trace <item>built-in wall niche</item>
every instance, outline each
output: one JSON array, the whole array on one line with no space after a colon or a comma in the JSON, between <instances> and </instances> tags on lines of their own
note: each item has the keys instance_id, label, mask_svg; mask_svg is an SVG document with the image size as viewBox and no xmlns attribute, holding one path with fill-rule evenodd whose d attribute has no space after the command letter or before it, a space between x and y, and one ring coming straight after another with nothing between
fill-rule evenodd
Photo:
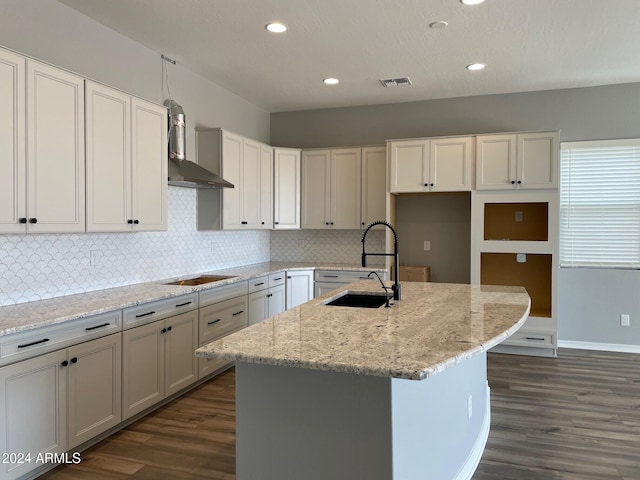
<instances>
[{"instance_id":1,"label":"built-in wall niche","mask_svg":"<svg viewBox=\"0 0 640 480\"><path fill-rule=\"evenodd\" d=\"M548 202L534 202L530 203L484 203L484 240L534 241L548 241Z\"/></svg>"},{"instance_id":2,"label":"built-in wall niche","mask_svg":"<svg viewBox=\"0 0 640 480\"><path fill-rule=\"evenodd\" d=\"M430 281L444 283L470 283L471 245L471 200L469 192L441 193L430 192L426 193L395 195L395 214L391 217L399 238L399 259L401 265L430 267Z\"/></svg>"},{"instance_id":3,"label":"built-in wall niche","mask_svg":"<svg viewBox=\"0 0 640 480\"><path fill-rule=\"evenodd\" d=\"M552 288L552 254L485 253L481 253L481 285L501 285L522 286L526 288L532 302L530 315L537 317L552 317L551 292Z\"/></svg>"}]
</instances>

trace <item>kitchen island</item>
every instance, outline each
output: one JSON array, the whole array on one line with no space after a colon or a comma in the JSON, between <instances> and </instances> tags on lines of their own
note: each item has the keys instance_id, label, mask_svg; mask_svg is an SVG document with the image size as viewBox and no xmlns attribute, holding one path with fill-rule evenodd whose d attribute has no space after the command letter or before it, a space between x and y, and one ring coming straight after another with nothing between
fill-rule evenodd
<instances>
[{"instance_id":1,"label":"kitchen island","mask_svg":"<svg viewBox=\"0 0 640 480\"><path fill-rule=\"evenodd\" d=\"M236 458L238 480L350 479L385 480L439 479L470 479L483 452L489 430L490 408L486 369L486 351L512 335L527 319L531 300L522 287L485 286L403 282L403 298L389 308L358 308L324 305L347 290L351 292L382 292L379 283L357 282L198 349L196 355L236 360Z\"/></svg>"}]
</instances>

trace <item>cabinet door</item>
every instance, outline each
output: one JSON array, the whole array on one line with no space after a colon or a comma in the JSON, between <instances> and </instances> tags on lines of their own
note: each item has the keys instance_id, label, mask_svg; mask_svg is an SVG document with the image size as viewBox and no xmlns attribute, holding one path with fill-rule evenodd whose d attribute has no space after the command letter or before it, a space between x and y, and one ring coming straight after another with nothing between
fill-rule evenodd
<instances>
[{"instance_id":1,"label":"cabinet door","mask_svg":"<svg viewBox=\"0 0 640 480\"><path fill-rule=\"evenodd\" d=\"M10 365L0 369L0 452L30 454L34 461L39 453L61 453L66 451L67 369L61 363L67 360L67 350L61 350ZM13 479L41 465L33 462L20 464L0 463L0 478Z\"/></svg>"},{"instance_id":2,"label":"cabinet door","mask_svg":"<svg viewBox=\"0 0 640 480\"><path fill-rule=\"evenodd\" d=\"M169 396L195 382L198 378L198 363L195 354L198 338L198 313L196 309L164 320L166 331L164 334L165 350L165 396Z\"/></svg>"},{"instance_id":3,"label":"cabinet door","mask_svg":"<svg viewBox=\"0 0 640 480\"><path fill-rule=\"evenodd\" d=\"M330 227L330 214L331 162L331 150L302 151L302 229L325 229Z\"/></svg>"},{"instance_id":4,"label":"cabinet door","mask_svg":"<svg viewBox=\"0 0 640 480\"><path fill-rule=\"evenodd\" d=\"M431 139L430 143L430 177L429 188L435 191L470 191L472 186L473 144L473 137L461 137L459 138Z\"/></svg>"},{"instance_id":5,"label":"cabinet door","mask_svg":"<svg viewBox=\"0 0 640 480\"><path fill-rule=\"evenodd\" d=\"M257 142L247 139L243 139L243 145L241 167L241 182L240 186L241 198L241 226L244 228L258 228L260 216L260 187L261 145Z\"/></svg>"},{"instance_id":6,"label":"cabinet door","mask_svg":"<svg viewBox=\"0 0 640 480\"><path fill-rule=\"evenodd\" d=\"M361 148L355 148L351 149L336 149L331 151L330 222L330 227L338 229L360 229L361 181Z\"/></svg>"},{"instance_id":7,"label":"cabinet door","mask_svg":"<svg viewBox=\"0 0 640 480\"><path fill-rule=\"evenodd\" d=\"M123 360L122 405L122 416L124 420L148 408L164 398L164 369L165 359L164 340L162 330L164 326L164 321L158 321L149 324L124 331L122 335Z\"/></svg>"},{"instance_id":8,"label":"cabinet door","mask_svg":"<svg viewBox=\"0 0 640 480\"><path fill-rule=\"evenodd\" d=\"M138 99L132 98L132 170L133 230L140 231L162 231L167 230L167 197L168 181L167 124L167 112L166 108Z\"/></svg>"},{"instance_id":9,"label":"cabinet door","mask_svg":"<svg viewBox=\"0 0 640 480\"><path fill-rule=\"evenodd\" d=\"M409 192L420 192L427 191L429 180L429 140L416 140L414 141L401 141L391 142L390 147L391 151L390 170L390 191L394 193Z\"/></svg>"},{"instance_id":10,"label":"cabinet door","mask_svg":"<svg viewBox=\"0 0 640 480\"><path fill-rule=\"evenodd\" d=\"M287 271L286 290L286 308L289 309L306 302L313 298L313 271Z\"/></svg>"},{"instance_id":11,"label":"cabinet door","mask_svg":"<svg viewBox=\"0 0 640 480\"><path fill-rule=\"evenodd\" d=\"M26 219L27 214L26 209L25 126L25 57L0 49L0 118L0 176L0 233L24 233L27 227L26 223L20 223L20 219Z\"/></svg>"},{"instance_id":12,"label":"cabinet door","mask_svg":"<svg viewBox=\"0 0 640 480\"><path fill-rule=\"evenodd\" d=\"M131 226L127 222L132 216L131 181L131 96L92 82L86 81L86 184L87 232L98 232L131 231Z\"/></svg>"},{"instance_id":13,"label":"cabinet door","mask_svg":"<svg viewBox=\"0 0 640 480\"><path fill-rule=\"evenodd\" d=\"M361 226L364 228L372 222L378 220L384 220L386 217L386 193L387 189L386 174L386 147L367 147L362 149L361 218Z\"/></svg>"},{"instance_id":14,"label":"cabinet door","mask_svg":"<svg viewBox=\"0 0 640 480\"><path fill-rule=\"evenodd\" d=\"M27 142L28 202L29 232L81 232L85 230L85 166L84 125L84 80L76 75L27 59Z\"/></svg>"},{"instance_id":15,"label":"cabinet door","mask_svg":"<svg viewBox=\"0 0 640 480\"><path fill-rule=\"evenodd\" d=\"M285 295L285 284L283 284L278 286L270 288L267 296L268 300L268 307L267 318L276 315L285 311L286 302Z\"/></svg>"},{"instance_id":16,"label":"cabinet door","mask_svg":"<svg viewBox=\"0 0 640 480\"><path fill-rule=\"evenodd\" d=\"M558 166L558 155L559 141L557 132L544 132L538 133L518 134L517 141L517 183L521 188L532 189L540 189L557 188Z\"/></svg>"},{"instance_id":17,"label":"cabinet door","mask_svg":"<svg viewBox=\"0 0 640 480\"><path fill-rule=\"evenodd\" d=\"M476 190L492 190L513 189L516 181L516 135L488 135L486 136L476 136Z\"/></svg>"},{"instance_id":18,"label":"cabinet door","mask_svg":"<svg viewBox=\"0 0 640 480\"><path fill-rule=\"evenodd\" d=\"M273 195L274 188L273 157L273 148L267 145L262 145L260 152L260 180L259 195L260 215L258 228L265 229L269 229L273 228L273 212L274 208Z\"/></svg>"},{"instance_id":19,"label":"cabinet door","mask_svg":"<svg viewBox=\"0 0 640 480\"><path fill-rule=\"evenodd\" d=\"M223 229L237 229L242 227L242 213L241 206L243 185L242 187L242 172L241 168L242 161L243 139L242 137L228 132L222 131L222 177L226 180L233 184L236 188L223 188Z\"/></svg>"},{"instance_id":20,"label":"cabinet door","mask_svg":"<svg viewBox=\"0 0 640 480\"><path fill-rule=\"evenodd\" d=\"M248 296L249 325L253 325L259 323L269 317L269 300L267 296L270 292L266 289L261 291L250 293Z\"/></svg>"},{"instance_id":21,"label":"cabinet door","mask_svg":"<svg viewBox=\"0 0 640 480\"><path fill-rule=\"evenodd\" d=\"M274 229L300 229L301 205L301 163L300 150L276 148L274 151Z\"/></svg>"},{"instance_id":22,"label":"cabinet door","mask_svg":"<svg viewBox=\"0 0 640 480\"><path fill-rule=\"evenodd\" d=\"M69 364L68 369L68 449L73 448L119 424L121 420L121 409L122 405L121 388L122 373L121 334L118 333L77 345L68 349Z\"/></svg>"}]
</instances>

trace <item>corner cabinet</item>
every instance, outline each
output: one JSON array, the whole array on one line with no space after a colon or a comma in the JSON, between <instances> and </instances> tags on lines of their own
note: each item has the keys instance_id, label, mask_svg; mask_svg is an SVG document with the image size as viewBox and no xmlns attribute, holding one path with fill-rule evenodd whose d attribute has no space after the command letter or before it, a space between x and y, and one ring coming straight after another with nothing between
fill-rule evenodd
<instances>
[{"instance_id":1,"label":"corner cabinet","mask_svg":"<svg viewBox=\"0 0 640 480\"><path fill-rule=\"evenodd\" d=\"M359 229L361 225L360 213L361 197L361 148L348 148L343 149L317 150L302 151L302 229Z\"/></svg>"},{"instance_id":2,"label":"corner cabinet","mask_svg":"<svg viewBox=\"0 0 640 480\"><path fill-rule=\"evenodd\" d=\"M161 231L167 229L167 114L165 107L152 104L99 84L87 81L86 88L87 232Z\"/></svg>"},{"instance_id":3,"label":"corner cabinet","mask_svg":"<svg viewBox=\"0 0 640 480\"><path fill-rule=\"evenodd\" d=\"M443 138L404 140L395 140L390 142L390 193L414 193L436 191L468 191L472 190L473 155L474 137L448 137Z\"/></svg>"},{"instance_id":4,"label":"corner cabinet","mask_svg":"<svg viewBox=\"0 0 640 480\"><path fill-rule=\"evenodd\" d=\"M310 300L314 297L314 270L291 270L286 272L286 310L302 304Z\"/></svg>"},{"instance_id":5,"label":"corner cabinet","mask_svg":"<svg viewBox=\"0 0 640 480\"><path fill-rule=\"evenodd\" d=\"M558 165L559 135L557 131L549 132L529 132L513 134L489 135L477 136L476 170L477 174L476 183L477 190L547 189L558 187Z\"/></svg>"},{"instance_id":6,"label":"corner cabinet","mask_svg":"<svg viewBox=\"0 0 640 480\"><path fill-rule=\"evenodd\" d=\"M300 229L301 205L301 151L298 149L276 147L274 150L274 189L273 200L274 204L273 217L273 228L277 230L283 229Z\"/></svg>"}]
</instances>

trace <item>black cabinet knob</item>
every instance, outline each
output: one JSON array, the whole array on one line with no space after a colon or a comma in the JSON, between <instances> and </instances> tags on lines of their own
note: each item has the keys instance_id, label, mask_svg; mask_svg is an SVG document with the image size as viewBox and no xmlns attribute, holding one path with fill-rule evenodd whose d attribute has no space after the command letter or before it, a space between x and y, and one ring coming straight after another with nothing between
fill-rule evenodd
<instances>
[{"instance_id":1,"label":"black cabinet knob","mask_svg":"<svg viewBox=\"0 0 640 480\"><path fill-rule=\"evenodd\" d=\"M515 184L515 180L514 182L513 180L509 183L514 184Z\"/></svg>"},{"instance_id":2,"label":"black cabinet knob","mask_svg":"<svg viewBox=\"0 0 640 480\"><path fill-rule=\"evenodd\" d=\"M330 225L334 225L334 222L330 222Z\"/></svg>"},{"instance_id":3,"label":"black cabinet knob","mask_svg":"<svg viewBox=\"0 0 640 480\"><path fill-rule=\"evenodd\" d=\"M166 327L165 329L164 327L161 331L161 333L166 333L167 331Z\"/></svg>"},{"instance_id":4,"label":"black cabinet knob","mask_svg":"<svg viewBox=\"0 0 640 480\"><path fill-rule=\"evenodd\" d=\"M430 186L433 187L434 187L434 183L430 183Z\"/></svg>"},{"instance_id":5,"label":"black cabinet knob","mask_svg":"<svg viewBox=\"0 0 640 480\"><path fill-rule=\"evenodd\" d=\"M427 187L430 185L427 183L425 183L424 186Z\"/></svg>"},{"instance_id":6,"label":"black cabinet knob","mask_svg":"<svg viewBox=\"0 0 640 480\"><path fill-rule=\"evenodd\" d=\"M23 218L25 217L19 219L19 223L24 224L28 223L27 222L27 218Z\"/></svg>"},{"instance_id":7,"label":"black cabinet knob","mask_svg":"<svg viewBox=\"0 0 640 480\"><path fill-rule=\"evenodd\" d=\"M168 326L170 327L167 327L167 331L171 331L172 330L172 326Z\"/></svg>"},{"instance_id":8,"label":"black cabinet knob","mask_svg":"<svg viewBox=\"0 0 640 480\"><path fill-rule=\"evenodd\" d=\"M132 222L135 224L139 224L139 220L137 219L136 219Z\"/></svg>"},{"instance_id":9,"label":"black cabinet knob","mask_svg":"<svg viewBox=\"0 0 640 480\"><path fill-rule=\"evenodd\" d=\"M130 219L128 220L127 221L128 224L133 224L133 219Z\"/></svg>"},{"instance_id":10,"label":"black cabinet knob","mask_svg":"<svg viewBox=\"0 0 640 480\"><path fill-rule=\"evenodd\" d=\"M262 225L266 225L265 224L264 220L263 222L261 222Z\"/></svg>"},{"instance_id":11,"label":"black cabinet knob","mask_svg":"<svg viewBox=\"0 0 640 480\"><path fill-rule=\"evenodd\" d=\"M68 366L69 364L70 363L66 360L62 362L61 361L61 366L64 367Z\"/></svg>"},{"instance_id":12,"label":"black cabinet knob","mask_svg":"<svg viewBox=\"0 0 640 480\"><path fill-rule=\"evenodd\" d=\"M35 224L37 223L37 218L30 218L29 221L30 223Z\"/></svg>"},{"instance_id":13,"label":"black cabinet knob","mask_svg":"<svg viewBox=\"0 0 640 480\"><path fill-rule=\"evenodd\" d=\"M517 184L522 184L522 182L523 181L519 180L518 179Z\"/></svg>"},{"instance_id":14,"label":"black cabinet knob","mask_svg":"<svg viewBox=\"0 0 640 480\"><path fill-rule=\"evenodd\" d=\"M77 357L73 357L71 360L71 363L75 364L75 363L79 362L78 361Z\"/></svg>"},{"instance_id":15,"label":"black cabinet knob","mask_svg":"<svg viewBox=\"0 0 640 480\"><path fill-rule=\"evenodd\" d=\"M277 225L280 223L277 221L273 223L277 224L275 225Z\"/></svg>"}]
</instances>

